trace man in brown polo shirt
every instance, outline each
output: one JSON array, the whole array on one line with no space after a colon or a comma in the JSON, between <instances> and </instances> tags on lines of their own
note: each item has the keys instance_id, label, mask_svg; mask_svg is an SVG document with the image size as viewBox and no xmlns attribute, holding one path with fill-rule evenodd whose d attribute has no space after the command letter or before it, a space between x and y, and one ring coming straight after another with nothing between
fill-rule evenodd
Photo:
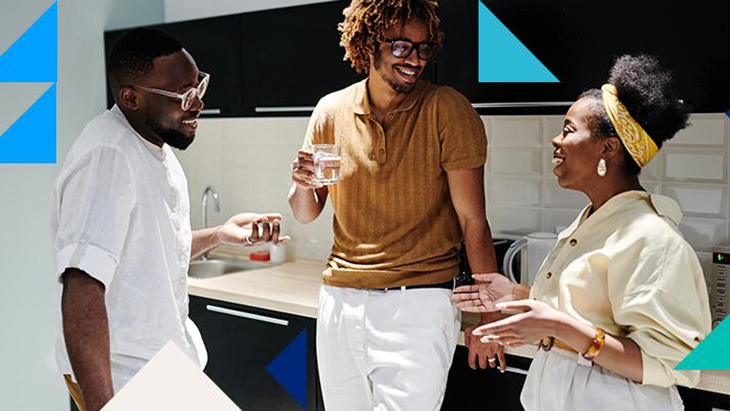
<instances>
[{"instance_id":1,"label":"man in brown polo shirt","mask_svg":"<svg viewBox=\"0 0 730 411\"><path fill-rule=\"evenodd\" d=\"M326 409L331 410L434 410L440 407L460 327L460 315L449 299L458 270L460 241L464 238L473 272L496 272L497 266L486 216L483 177L488 145L482 122L467 100L452 88L435 86L419 78L443 42L434 0L353 0L339 28L346 57L356 71L368 73L366 79L322 98L312 115L304 146L292 164L294 185L288 198L296 219L305 224L319 217L329 195L334 209L334 243L320 293L317 338L318 365ZM312 144L340 144L342 158L339 182L323 187L313 181ZM496 365L495 354L503 355L496 345L482 345L475 339L469 343L474 357L479 350L483 367Z\"/></svg>"}]
</instances>

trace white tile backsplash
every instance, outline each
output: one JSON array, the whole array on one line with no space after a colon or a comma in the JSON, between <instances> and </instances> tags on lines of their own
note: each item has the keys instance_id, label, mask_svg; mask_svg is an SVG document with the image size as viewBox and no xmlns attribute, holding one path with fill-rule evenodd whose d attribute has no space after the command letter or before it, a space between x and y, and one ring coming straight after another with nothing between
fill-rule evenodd
<instances>
[{"instance_id":1,"label":"white tile backsplash","mask_svg":"<svg viewBox=\"0 0 730 411\"><path fill-rule=\"evenodd\" d=\"M529 208L509 206L502 206L491 204L489 208L488 220L491 228L494 233L509 234L523 234L539 230L542 225L542 211L540 207Z\"/></svg>"},{"instance_id":2,"label":"white tile backsplash","mask_svg":"<svg viewBox=\"0 0 730 411\"><path fill-rule=\"evenodd\" d=\"M490 160L489 168L493 176L494 175L540 177L542 176L543 152L542 148L517 148L493 147L490 149L489 162Z\"/></svg>"},{"instance_id":3,"label":"white tile backsplash","mask_svg":"<svg viewBox=\"0 0 730 411\"><path fill-rule=\"evenodd\" d=\"M693 114L690 119L690 125L687 129L682 130L672 139L667 142L667 147L680 146L699 146L710 147L727 148L727 139L725 129L726 118L711 114Z\"/></svg>"},{"instance_id":4,"label":"white tile backsplash","mask_svg":"<svg viewBox=\"0 0 730 411\"><path fill-rule=\"evenodd\" d=\"M541 147L543 144L542 121L542 117L526 117L500 116L491 118L491 129L490 127L491 142L493 146L524 147Z\"/></svg>"},{"instance_id":5,"label":"white tile backsplash","mask_svg":"<svg viewBox=\"0 0 730 411\"><path fill-rule=\"evenodd\" d=\"M687 149L668 149L662 150L664 159L664 179L674 181L693 181L727 183L727 151L721 149L709 150Z\"/></svg>"},{"instance_id":6,"label":"white tile backsplash","mask_svg":"<svg viewBox=\"0 0 730 411\"><path fill-rule=\"evenodd\" d=\"M329 203L318 220L306 225L296 222L288 206L287 195L291 185L289 164L302 144L309 121L309 117L276 118L200 119L196 141L187 151L178 153L178 157L188 177L191 200L191 222L194 228L200 228L200 197L205 186L211 183L219 189L223 211L218 215L210 211L210 222L218 223L239 212L278 212L284 216L283 232L295 237L288 250L289 257L324 260L329 255L332 244L332 210ZM551 231L569 225L589 200L581 193L560 188L552 172L552 150L550 140L562 130L563 116L482 116L489 139L489 161L486 178L488 219L495 235L523 234L535 231ZM642 172L641 183L648 191L668 195L678 200L686 215L680 230L699 253L704 267L709 261L709 251L712 245L727 242L730 216L730 186L728 182L728 121L724 114L694 114L691 118L692 126L678 134Z\"/></svg>"},{"instance_id":7,"label":"white tile backsplash","mask_svg":"<svg viewBox=\"0 0 730 411\"><path fill-rule=\"evenodd\" d=\"M663 187L663 194L673 198L678 202L684 214L688 216L692 215L713 217L725 219L728 218L728 185L722 185L680 184L675 183L665 183Z\"/></svg>"},{"instance_id":8,"label":"white tile backsplash","mask_svg":"<svg viewBox=\"0 0 730 411\"><path fill-rule=\"evenodd\" d=\"M511 178L505 177L501 178L493 177L490 181L491 185L487 191L491 194L488 200L496 204L509 205L542 206L542 188L543 180L539 178L526 179L522 178Z\"/></svg>"}]
</instances>

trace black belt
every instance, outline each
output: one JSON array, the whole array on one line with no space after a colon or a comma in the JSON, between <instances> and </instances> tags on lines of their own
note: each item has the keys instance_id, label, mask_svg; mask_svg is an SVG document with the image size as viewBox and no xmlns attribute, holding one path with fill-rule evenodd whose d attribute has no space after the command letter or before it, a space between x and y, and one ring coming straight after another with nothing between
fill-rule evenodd
<instances>
[{"instance_id":1,"label":"black belt","mask_svg":"<svg viewBox=\"0 0 730 411\"><path fill-rule=\"evenodd\" d=\"M442 283L434 284L410 285L405 286L406 290L416 289L420 289L437 288L444 289L453 290L454 286L454 280L450 280ZM383 292L391 290L397 290L403 287L391 287L389 288L383 288L367 289L370 291L381 291Z\"/></svg>"}]
</instances>

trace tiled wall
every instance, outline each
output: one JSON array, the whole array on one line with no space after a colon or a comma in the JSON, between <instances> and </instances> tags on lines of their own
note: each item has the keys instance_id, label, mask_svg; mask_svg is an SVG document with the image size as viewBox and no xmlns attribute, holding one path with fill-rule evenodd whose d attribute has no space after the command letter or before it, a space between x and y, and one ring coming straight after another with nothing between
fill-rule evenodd
<instances>
[{"instance_id":1,"label":"tiled wall","mask_svg":"<svg viewBox=\"0 0 730 411\"><path fill-rule=\"evenodd\" d=\"M320 219L307 225L297 224L289 210L287 195L290 184L289 164L301 145L309 118L293 118L253 118L200 120L197 140L187 151L178 155L189 178L193 228L200 228L200 196L206 185L213 184L220 193L223 209L220 215L210 212L210 221L217 224L223 221L225 217L241 211L278 212L285 216L285 231L296 239L289 248L289 257L324 259L328 255L332 239L331 221L332 213L329 204ZM581 193L560 188L551 171L551 138L561 130L563 116L484 116L483 120L489 136L490 149L485 182L487 190L489 220L494 233L515 235L538 231L555 231L557 227L568 225L587 202L587 198ZM728 242L730 189L730 170L728 166L730 123L723 114L696 114L691 117L692 126L682 132L664 146L660 153L643 171L641 179L646 190L667 195L678 200L685 214L681 230L697 251L704 264L709 264L711 245Z\"/></svg>"}]
</instances>

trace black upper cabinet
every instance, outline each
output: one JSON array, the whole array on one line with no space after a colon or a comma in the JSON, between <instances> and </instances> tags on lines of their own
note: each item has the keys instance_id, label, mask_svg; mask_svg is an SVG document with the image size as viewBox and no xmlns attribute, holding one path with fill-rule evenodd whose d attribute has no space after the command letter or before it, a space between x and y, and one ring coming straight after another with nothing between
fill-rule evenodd
<instances>
[{"instance_id":1,"label":"black upper cabinet","mask_svg":"<svg viewBox=\"0 0 730 411\"><path fill-rule=\"evenodd\" d=\"M222 117L240 116L243 112L242 89L242 78L241 15L228 16L150 26L174 36L182 42L185 48L195 60L199 70L211 74L210 84L204 99L204 106L203 116ZM105 33L105 43L108 57L114 42L129 30L124 29ZM109 106L113 103L109 94Z\"/></svg>"},{"instance_id":2,"label":"black upper cabinet","mask_svg":"<svg viewBox=\"0 0 730 411\"><path fill-rule=\"evenodd\" d=\"M343 88L362 79L350 66L349 62L343 61L344 49L339 46L339 34L337 24L343 19L342 11L347 5L348 1L337 1L242 14L242 30L245 41L243 62L244 103L246 115L279 115L283 113L308 115L321 97L329 93Z\"/></svg>"},{"instance_id":3,"label":"black upper cabinet","mask_svg":"<svg viewBox=\"0 0 730 411\"><path fill-rule=\"evenodd\" d=\"M493 14L559 79L561 83L478 83L478 2L471 0L447 0L440 2L439 12L446 38L437 73L439 83L452 85L467 96L472 103L567 102L574 101L580 93L589 88L599 88L607 79L614 59L620 55L645 53L657 56L664 65L674 71L680 97L691 106L694 112L723 112L730 107L730 30L728 22L730 1L709 1L670 2L657 0L621 1L607 8L604 3L569 0L543 2L530 0L482 0ZM566 107L508 111L517 114L528 111L546 113L567 111Z\"/></svg>"}]
</instances>

